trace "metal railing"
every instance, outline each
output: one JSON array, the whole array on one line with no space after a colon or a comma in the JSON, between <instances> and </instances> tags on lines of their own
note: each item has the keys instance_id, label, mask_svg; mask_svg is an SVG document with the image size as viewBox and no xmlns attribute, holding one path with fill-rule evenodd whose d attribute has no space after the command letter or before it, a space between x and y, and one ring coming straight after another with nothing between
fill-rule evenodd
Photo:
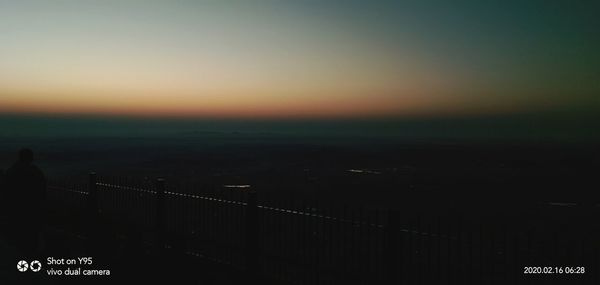
<instances>
[{"instance_id":1,"label":"metal railing","mask_svg":"<svg viewBox=\"0 0 600 285\"><path fill-rule=\"evenodd\" d=\"M179 191L162 179L133 181L125 178L98 177L93 172L86 183L50 182L49 188L53 203L60 203L89 214L106 216L153 237L148 242L159 249L169 249L231 265L256 274L265 275L294 284L371 284L395 283L406 284L524 284L544 278L541 274L525 274L526 267L585 268L585 273L563 273L560 278L569 278L583 282L597 282L600 270L600 230L596 221L598 208L580 209L576 207L559 207L555 205L533 206L525 215L499 218L466 211L459 214L421 213L398 210L365 209L332 203L262 196L253 188L214 187L209 190L191 186L185 191Z\"/></svg>"}]
</instances>

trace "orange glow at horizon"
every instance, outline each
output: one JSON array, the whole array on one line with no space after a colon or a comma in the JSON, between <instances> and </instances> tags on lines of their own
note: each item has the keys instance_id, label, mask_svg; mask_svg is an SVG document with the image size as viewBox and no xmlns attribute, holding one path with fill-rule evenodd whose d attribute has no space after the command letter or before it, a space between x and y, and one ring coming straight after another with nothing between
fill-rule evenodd
<instances>
[{"instance_id":1,"label":"orange glow at horizon","mask_svg":"<svg viewBox=\"0 0 600 285\"><path fill-rule=\"evenodd\" d=\"M150 117L154 116L177 117L252 118L333 118L356 117L369 117L419 114L428 112L435 103L428 96L407 96L400 101L397 96L380 96L375 100L370 100L368 96L341 94L336 95L329 93L328 96L316 95L310 97L265 95L257 96L244 95L232 96L164 96L156 95L145 96L137 95L121 96L117 95L111 96L61 96L57 95L35 96L14 96L4 100L0 106L0 112L13 113L72 114L117 115Z\"/></svg>"}]
</instances>

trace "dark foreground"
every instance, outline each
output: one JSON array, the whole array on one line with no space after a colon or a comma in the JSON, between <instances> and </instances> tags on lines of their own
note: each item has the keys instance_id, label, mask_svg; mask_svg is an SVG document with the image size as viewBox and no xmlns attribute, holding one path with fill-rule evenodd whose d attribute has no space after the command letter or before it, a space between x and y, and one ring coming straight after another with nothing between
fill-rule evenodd
<instances>
[{"instance_id":1,"label":"dark foreground","mask_svg":"<svg viewBox=\"0 0 600 285\"><path fill-rule=\"evenodd\" d=\"M42 257L70 258L92 256L96 267L111 269L111 276L81 277L40 277L39 282L53 284L108 281L167 282L187 278L194 284L239 284L251 277L261 279L260 283L317 284L599 284L600 254L599 202L597 198L599 164L597 147L593 144L443 143L400 143L367 138L348 140L296 139L292 137L272 137L238 134L193 134L188 137L39 139L33 147L38 151L37 162L49 178L44 252L37 254ZM31 277L15 271L16 257L3 259L2 276ZM2 142L6 149L14 149L25 141L16 139ZM8 150L0 153L5 165L13 158ZM158 177L166 178L163 195L157 181ZM99 173L92 183L88 174L92 170Z\"/></svg>"},{"instance_id":2,"label":"dark foreground","mask_svg":"<svg viewBox=\"0 0 600 285\"><path fill-rule=\"evenodd\" d=\"M93 256L94 265L81 268L111 269L111 276L82 277L74 278L45 276L38 282L61 285L63 281L100 283L122 281L144 282L190 280L192 284L236 284L257 278L259 283L294 284L597 284L600 270L600 230L596 219L600 212L599 205L556 204L538 203L501 213L497 209L467 208L432 211L428 209L376 209L302 200L285 200L257 194L246 189L196 188L195 194L187 194L176 187L157 181L154 185L129 179L90 176L91 183L84 185L50 182L45 251L35 256L62 258ZM17 278L34 277L33 273L16 273L14 264L20 257L4 262L5 273L15 273Z\"/></svg>"},{"instance_id":3,"label":"dark foreground","mask_svg":"<svg viewBox=\"0 0 600 285\"><path fill-rule=\"evenodd\" d=\"M43 247L42 251L28 258L6 237L0 238L0 247L2 251L0 277L0 284L165 284L171 283L176 280L184 281L188 284L240 284L246 282L257 282L261 284L281 284L269 279L231 266L170 249L159 250L144 243L133 243L130 236L124 231L117 230L116 224L93 223L93 227L105 227L104 229L96 228L90 233L90 221L73 216L65 216L59 211L51 211L47 217L48 221L70 221L59 223L48 223L43 230ZM19 272L16 268L17 261L25 259L29 261L38 260L42 263L42 269L38 272ZM88 265L47 264L50 257L54 260L78 259L92 256L92 263ZM48 270L62 270L62 275L48 274Z\"/></svg>"}]
</instances>

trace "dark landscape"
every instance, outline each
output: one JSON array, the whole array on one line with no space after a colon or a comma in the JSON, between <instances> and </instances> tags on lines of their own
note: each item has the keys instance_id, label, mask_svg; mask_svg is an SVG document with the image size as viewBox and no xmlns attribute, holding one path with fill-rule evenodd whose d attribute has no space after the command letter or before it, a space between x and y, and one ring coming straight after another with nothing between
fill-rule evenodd
<instances>
[{"instance_id":1,"label":"dark landscape","mask_svg":"<svg viewBox=\"0 0 600 285\"><path fill-rule=\"evenodd\" d=\"M438 0L408 1L123 1L30 0L0 2L0 284L237 284L294 285L449 284L463 285L600 284L600 48L598 4L591 1L442 1Z\"/></svg>"},{"instance_id":2,"label":"dark landscape","mask_svg":"<svg viewBox=\"0 0 600 285\"><path fill-rule=\"evenodd\" d=\"M4 138L0 155L4 165L9 166L22 145L36 150L36 162L48 177L48 223L51 229L47 236L53 252L96 252L98 246L89 247L90 238L97 235L101 244L113 240L113 245L95 254L122 271L120 278L139 278L132 269L117 267L119 256L149 254L158 260L144 266L160 267L162 273L145 276L151 278L167 278L177 271L162 262L185 257L180 250L215 258L242 270L248 266L244 261L245 241L233 238L242 233L238 223L249 213L227 206L195 204L194 197L246 203L249 188L255 191L260 211L259 226L260 269L253 269L273 282L294 282L324 284L343 282L388 282L393 279L378 262L386 262L388 228L392 226L391 213L398 213L398 250L405 251L397 265L402 273L398 280L407 282L436 277L451 283L490 279L520 282L547 282L544 278L528 280L517 271L528 263L568 259L570 263L594 265L598 228L593 218L600 208L597 196L598 149L593 137L559 138L555 140L526 138L501 140L474 131L484 129L482 125L470 129L455 123L453 133L440 138L396 136L377 130L365 135L336 133L341 124L334 125L329 133L317 127L328 123L314 124L302 133L281 131L286 125L277 128L237 123L238 131L201 131L191 122L174 122L142 132L152 122L119 120L89 120L78 123L78 129L97 128L96 132L83 136L72 132L73 122L48 117L44 122L64 132L56 136L29 134ZM156 180L164 179L167 192L182 193L183 199L167 200L166 245L176 250L168 255L154 252L157 234L155 214ZM86 209L90 199L80 194L90 193L89 175L97 172L101 220L94 222L92 234ZM90 235L83 241L68 237L75 249L64 244L64 237L51 237L58 228L61 234L82 232ZM343 219L384 227L347 228ZM274 257L300 262L271 269ZM187 261L205 269L216 265L202 258ZM208 214L229 224L221 229L204 217ZM342 248L327 244L333 238L351 241ZM279 216L277 208L297 211L299 216ZM318 252L324 252L322 264L308 265ZM227 284L239 281L209 277L215 284ZM116 133L104 134L100 126L107 126ZM340 260L343 248L354 253ZM442 265L456 258L455 268ZM597 279L589 272L581 281ZM348 280L345 272L355 272L356 276ZM236 270L226 266L211 271ZM327 217L341 220L330 225ZM416 235L404 235L401 231L414 231ZM200 283L208 280L194 275ZM272 247L280 242L288 246ZM137 243L139 250L129 248Z\"/></svg>"}]
</instances>

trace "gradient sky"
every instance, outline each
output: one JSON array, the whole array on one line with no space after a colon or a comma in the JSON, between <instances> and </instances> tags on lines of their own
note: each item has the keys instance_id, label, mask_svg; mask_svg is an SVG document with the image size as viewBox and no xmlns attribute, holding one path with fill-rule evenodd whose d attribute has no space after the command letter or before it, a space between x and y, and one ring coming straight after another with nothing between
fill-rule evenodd
<instances>
[{"instance_id":1,"label":"gradient sky","mask_svg":"<svg viewBox=\"0 0 600 285\"><path fill-rule=\"evenodd\" d=\"M595 1L245 1L0 1L0 113L118 114L122 115L269 118L471 115L558 110L600 110L600 33L600 7Z\"/></svg>"}]
</instances>

